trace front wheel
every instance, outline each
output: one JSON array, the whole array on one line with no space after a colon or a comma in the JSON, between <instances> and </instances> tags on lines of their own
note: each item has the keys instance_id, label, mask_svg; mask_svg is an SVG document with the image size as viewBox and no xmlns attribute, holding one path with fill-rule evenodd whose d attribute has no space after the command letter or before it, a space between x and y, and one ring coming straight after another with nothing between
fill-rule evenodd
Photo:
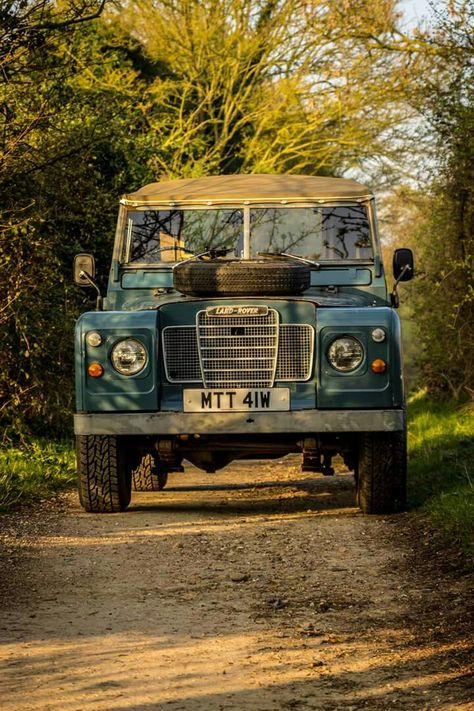
<instances>
[{"instance_id":1,"label":"front wheel","mask_svg":"<svg viewBox=\"0 0 474 711\"><path fill-rule=\"evenodd\" d=\"M359 447L357 486L357 502L364 514L384 514L402 511L406 505L406 487L407 465L406 430L401 432L373 433L365 433L360 436Z\"/></svg>"},{"instance_id":2,"label":"front wheel","mask_svg":"<svg viewBox=\"0 0 474 711\"><path fill-rule=\"evenodd\" d=\"M128 449L123 439L119 437L106 435L78 435L76 439L77 467L79 495L81 504L87 512L96 513L110 513L122 511L129 505L131 497L131 469L129 465Z\"/></svg>"}]
</instances>

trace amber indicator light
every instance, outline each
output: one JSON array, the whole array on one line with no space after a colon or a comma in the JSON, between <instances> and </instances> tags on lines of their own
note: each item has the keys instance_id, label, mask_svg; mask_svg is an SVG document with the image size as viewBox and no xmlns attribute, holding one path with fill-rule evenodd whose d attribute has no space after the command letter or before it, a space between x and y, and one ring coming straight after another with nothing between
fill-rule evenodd
<instances>
[{"instance_id":1,"label":"amber indicator light","mask_svg":"<svg viewBox=\"0 0 474 711\"><path fill-rule=\"evenodd\" d=\"M96 362L92 362L88 367L88 373L90 377L94 378L98 378L102 376L104 372L104 370L101 364Z\"/></svg>"},{"instance_id":2,"label":"amber indicator light","mask_svg":"<svg viewBox=\"0 0 474 711\"><path fill-rule=\"evenodd\" d=\"M384 360L383 360L379 358L373 361L371 365L371 370L375 373L384 373L387 369L387 365Z\"/></svg>"}]
</instances>

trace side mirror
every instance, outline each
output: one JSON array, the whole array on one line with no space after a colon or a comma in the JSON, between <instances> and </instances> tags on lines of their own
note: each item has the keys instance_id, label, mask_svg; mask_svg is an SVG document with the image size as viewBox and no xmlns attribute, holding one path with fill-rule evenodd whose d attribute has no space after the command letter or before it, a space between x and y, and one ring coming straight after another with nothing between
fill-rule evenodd
<instances>
[{"instance_id":1,"label":"side mirror","mask_svg":"<svg viewBox=\"0 0 474 711\"><path fill-rule=\"evenodd\" d=\"M85 253L81 253L74 256L73 271L73 276L75 284L79 286L91 286L91 281L95 280L95 260L92 254Z\"/></svg>"},{"instance_id":2,"label":"side mirror","mask_svg":"<svg viewBox=\"0 0 474 711\"><path fill-rule=\"evenodd\" d=\"M395 250L393 258L393 275L396 282L404 281L408 281L412 279L414 275L414 262L412 250L407 248L401 248Z\"/></svg>"}]
</instances>

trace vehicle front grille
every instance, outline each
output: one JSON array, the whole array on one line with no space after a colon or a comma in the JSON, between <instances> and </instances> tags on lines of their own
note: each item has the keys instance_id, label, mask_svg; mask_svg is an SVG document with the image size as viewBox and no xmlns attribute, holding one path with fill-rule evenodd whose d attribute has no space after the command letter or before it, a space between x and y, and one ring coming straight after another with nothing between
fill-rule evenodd
<instances>
[{"instance_id":1,"label":"vehicle front grille","mask_svg":"<svg viewBox=\"0 0 474 711\"><path fill-rule=\"evenodd\" d=\"M162 336L166 376L170 382L181 383L201 382L207 387L271 387L275 381L306 381L311 377L314 346L314 328L305 324L278 324L278 314L270 309L266 316L212 316L200 311L197 328L193 326L165 327Z\"/></svg>"},{"instance_id":2,"label":"vehicle front grille","mask_svg":"<svg viewBox=\"0 0 474 711\"><path fill-rule=\"evenodd\" d=\"M202 378L196 334L196 330L195 326L180 326L178 327L167 327L163 329L162 338L166 376L169 381L178 383L195 382L202 382Z\"/></svg>"},{"instance_id":3,"label":"vehicle front grille","mask_svg":"<svg viewBox=\"0 0 474 711\"><path fill-rule=\"evenodd\" d=\"M206 310L199 312L197 319L197 331L204 385L209 388L222 386L235 388L244 387L272 387L275 378L279 333L279 317L275 310L269 309L265 315L235 315L223 317L209 314Z\"/></svg>"},{"instance_id":4,"label":"vehicle front grille","mask_svg":"<svg viewBox=\"0 0 474 711\"><path fill-rule=\"evenodd\" d=\"M279 349L276 374L276 381L307 381L311 376L314 345L314 330L312 326L299 324L286 324L280 326Z\"/></svg>"}]
</instances>

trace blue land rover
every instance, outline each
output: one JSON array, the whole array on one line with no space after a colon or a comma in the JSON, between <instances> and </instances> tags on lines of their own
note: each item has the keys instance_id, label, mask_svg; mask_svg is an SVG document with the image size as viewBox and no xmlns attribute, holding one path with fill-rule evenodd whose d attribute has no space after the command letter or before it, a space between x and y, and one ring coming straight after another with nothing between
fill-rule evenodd
<instances>
[{"instance_id":1,"label":"blue land rover","mask_svg":"<svg viewBox=\"0 0 474 711\"><path fill-rule=\"evenodd\" d=\"M77 408L75 423L80 501L87 512L119 512L129 505L132 489L159 489L165 487L168 471L181 471L184 458L208 473L219 470L235 459L278 458L288 453L301 453L303 470L333 474L332 459L338 453L355 474L357 501L364 513L390 513L404 508L406 483L406 431L400 331L395 285L414 276L411 250L396 250L393 262L395 289L388 293L379 244L374 197L365 186L351 180L323 177L251 174L207 177L150 184L122 198L106 298L98 297L96 310L80 316L76 330L76 380ZM74 261L75 283L96 288L93 255L81 254Z\"/></svg>"}]
</instances>

